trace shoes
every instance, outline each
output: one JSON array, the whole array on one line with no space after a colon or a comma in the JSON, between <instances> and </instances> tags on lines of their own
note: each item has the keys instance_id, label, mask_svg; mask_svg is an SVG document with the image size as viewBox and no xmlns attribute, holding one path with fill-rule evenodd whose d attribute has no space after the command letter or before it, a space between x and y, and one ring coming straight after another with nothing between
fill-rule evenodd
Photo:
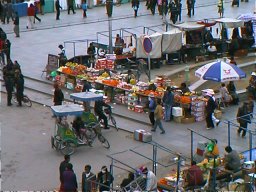
<instances>
[{"instance_id":1,"label":"shoes","mask_svg":"<svg viewBox=\"0 0 256 192\"><path fill-rule=\"evenodd\" d=\"M205 129L209 130L215 128L213 127L208 127Z\"/></svg>"},{"instance_id":2,"label":"shoes","mask_svg":"<svg viewBox=\"0 0 256 192\"><path fill-rule=\"evenodd\" d=\"M165 134L165 131L163 131L159 134Z\"/></svg>"},{"instance_id":3,"label":"shoes","mask_svg":"<svg viewBox=\"0 0 256 192\"><path fill-rule=\"evenodd\" d=\"M16 37L21 37L18 35L16 35Z\"/></svg>"},{"instance_id":4,"label":"shoes","mask_svg":"<svg viewBox=\"0 0 256 192\"><path fill-rule=\"evenodd\" d=\"M104 127L104 129L110 129L110 127Z\"/></svg>"},{"instance_id":5,"label":"shoes","mask_svg":"<svg viewBox=\"0 0 256 192\"><path fill-rule=\"evenodd\" d=\"M153 132L157 131L155 129L151 129L152 133Z\"/></svg>"},{"instance_id":6,"label":"shoes","mask_svg":"<svg viewBox=\"0 0 256 192\"><path fill-rule=\"evenodd\" d=\"M220 122L219 120L216 124L217 128L218 126L220 123Z\"/></svg>"},{"instance_id":7,"label":"shoes","mask_svg":"<svg viewBox=\"0 0 256 192\"><path fill-rule=\"evenodd\" d=\"M25 27L28 29L28 26Z\"/></svg>"}]
</instances>

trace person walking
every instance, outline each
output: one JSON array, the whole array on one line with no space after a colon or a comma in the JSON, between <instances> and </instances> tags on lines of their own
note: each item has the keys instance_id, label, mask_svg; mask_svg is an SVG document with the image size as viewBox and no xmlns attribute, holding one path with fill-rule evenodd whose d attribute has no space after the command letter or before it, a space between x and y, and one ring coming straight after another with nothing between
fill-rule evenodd
<instances>
[{"instance_id":1,"label":"person walking","mask_svg":"<svg viewBox=\"0 0 256 192\"><path fill-rule=\"evenodd\" d=\"M218 3L217 7L218 5L218 12L220 16L220 18L223 18L224 14L224 4L223 0L219 0Z\"/></svg>"},{"instance_id":2,"label":"person walking","mask_svg":"<svg viewBox=\"0 0 256 192\"><path fill-rule=\"evenodd\" d=\"M19 22L19 17L18 12L15 12L14 23L13 21L14 25L14 32L16 36L16 37L20 37Z\"/></svg>"},{"instance_id":3,"label":"person walking","mask_svg":"<svg viewBox=\"0 0 256 192\"><path fill-rule=\"evenodd\" d=\"M92 192L96 191L97 186L96 183L96 176L95 174L91 172L91 165L85 165L84 170L84 172L82 174L82 192Z\"/></svg>"},{"instance_id":4,"label":"person walking","mask_svg":"<svg viewBox=\"0 0 256 192\"><path fill-rule=\"evenodd\" d=\"M187 10L188 10L187 14L190 18L191 17L192 3L193 3L192 0L187 0Z\"/></svg>"},{"instance_id":5,"label":"person walking","mask_svg":"<svg viewBox=\"0 0 256 192\"><path fill-rule=\"evenodd\" d=\"M8 25L11 17L12 21L14 20L13 15L14 12L12 3L10 2L8 3L7 4L7 8L6 13L7 23Z\"/></svg>"},{"instance_id":6,"label":"person walking","mask_svg":"<svg viewBox=\"0 0 256 192\"><path fill-rule=\"evenodd\" d=\"M162 120L163 116L163 109L161 103L161 99L157 99L157 104L156 108L154 112L155 119L154 128L150 130L154 132L155 132L158 125L161 130L162 131L161 134L164 134L165 132L164 128L163 128L161 120Z\"/></svg>"},{"instance_id":7,"label":"person walking","mask_svg":"<svg viewBox=\"0 0 256 192\"><path fill-rule=\"evenodd\" d=\"M40 0L40 9L41 15L44 15L44 12L45 0Z\"/></svg>"},{"instance_id":8,"label":"person walking","mask_svg":"<svg viewBox=\"0 0 256 192\"><path fill-rule=\"evenodd\" d=\"M58 105L62 105L63 99L64 101L64 96L62 90L61 90L59 85L58 82L55 82L54 85L55 90L54 91L54 96L53 103L54 101L54 106Z\"/></svg>"},{"instance_id":9,"label":"person walking","mask_svg":"<svg viewBox=\"0 0 256 192\"><path fill-rule=\"evenodd\" d=\"M249 123L251 123L250 111L249 107L249 103L247 101L243 103L243 106L239 107L237 114L237 121L240 125L238 130L237 131L237 132L240 136L241 131L242 133L242 137L245 137L246 136L246 132L248 124Z\"/></svg>"},{"instance_id":10,"label":"person walking","mask_svg":"<svg viewBox=\"0 0 256 192\"><path fill-rule=\"evenodd\" d=\"M7 106L11 106L12 104L11 102L12 98L12 94L14 86L14 73L12 63L8 63L3 69L3 78L5 82L5 85L7 93Z\"/></svg>"},{"instance_id":11,"label":"person walking","mask_svg":"<svg viewBox=\"0 0 256 192\"><path fill-rule=\"evenodd\" d=\"M149 94L148 97L149 95L148 100L149 116L150 121L152 126L152 128L154 128L155 120L154 112L156 107L156 102L154 96L154 94Z\"/></svg>"},{"instance_id":12,"label":"person walking","mask_svg":"<svg viewBox=\"0 0 256 192\"><path fill-rule=\"evenodd\" d=\"M34 24L35 9L33 5L34 4L30 4L30 5L27 9L28 22L26 28L28 29L29 28L33 29L34 27L33 22Z\"/></svg>"},{"instance_id":13,"label":"person walking","mask_svg":"<svg viewBox=\"0 0 256 192\"><path fill-rule=\"evenodd\" d=\"M9 39L6 39L5 41L4 48L4 52L6 56L7 62L11 60L10 53L11 55L11 43Z\"/></svg>"},{"instance_id":14,"label":"person walking","mask_svg":"<svg viewBox=\"0 0 256 192\"><path fill-rule=\"evenodd\" d=\"M77 189L78 187L76 175L73 170L73 165L70 163L68 163L66 169L63 173L63 192L77 192Z\"/></svg>"},{"instance_id":15,"label":"person walking","mask_svg":"<svg viewBox=\"0 0 256 192\"><path fill-rule=\"evenodd\" d=\"M18 103L17 107L18 106L20 107L22 106L22 102L24 94L23 91L24 93L24 79L23 74L19 71L21 70L15 70L15 82L16 92L16 96Z\"/></svg>"},{"instance_id":16,"label":"person walking","mask_svg":"<svg viewBox=\"0 0 256 192\"><path fill-rule=\"evenodd\" d=\"M182 5L181 0L178 0L176 5L177 7L177 12L179 20L179 22L181 22L182 10Z\"/></svg>"},{"instance_id":17,"label":"person walking","mask_svg":"<svg viewBox=\"0 0 256 192\"><path fill-rule=\"evenodd\" d=\"M34 19L33 23L35 24L35 20L39 20L37 21L41 22L41 19L37 16L38 10L37 5L36 7L36 3L35 2L33 6L34 10Z\"/></svg>"},{"instance_id":18,"label":"person walking","mask_svg":"<svg viewBox=\"0 0 256 192\"><path fill-rule=\"evenodd\" d=\"M81 6L83 11L83 18L86 18L87 16L87 10L88 6L86 0L83 0L83 2Z\"/></svg>"},{"instance_id":19,"label":"person walking","mask_svg":"<svg viewBox=\"0 0 256 192\"><path fill-rule=\"evenodd\" d=\"M174 101L174 95L172 91L170 86L168 86L165 92L163 97L164 111L164 117L165 121L170 121L172 116L172 108Z\"/></svg>"},{"instance_id":20,"label":"person walking","mask_svg":"<svg viewBox=\"0 0 256 192\"><path fill-rule=\"evenodd\" d=\"M157 4L157 0L150 0L150 8L152 15L155 15L155 9Z\"/></svg>"},{"instance_id":21,"label":"person walking","mask_svg":"<svg viewBox=\"0 0 256 192\"><path fill-rule=\"evenodd\" d=\"M110 186L112 183L114 179L114 178L110 172L108 170L106 166L102 166L101 170L98 174L97 176L97 180L99 183L99 191L101 192L106 191L110 191Z\"/></svg>"},{"instance_id":22,"label":"person walking","mask_svg":"<svg viewBox=\"0 0 256 192\"><path fill-rule=\"evenodd\" d=\"M60 20L59 16L60 18L60 9L62 9L62 6L61 8L59 0L56 0L55 4L56 14L56 20Z\"/></svg>"},{"instance_id":23,"label":"person walking","mask_svg":"<svg viewBox=\"0 0 256 192\"><path fill-rule=\"evenodd\" d=\"M61 185L60 186L60 191L63 191L63 180L64 182L63 178L63 174L66 169L68 164L70 161L70 155L66 155L65 154L64 159L60 164L59 169L59 176Z\"/></svg>"},{"instance_id":24,"label":"person walking","mask_svg":"<svg viewBox=\"0 0 256 192\"><path fill-rule=\"evenodd\" d=\"M6 23L7 11L7 5L6 1L4 1L2 7L2 13L1 11L2 19L2 23L5 24Z\"/></svg>"},{"instance_id":25,"label":"person walking","mask_svg":"<svg viewBox=\"0 0 256 192\"><path fill-rule=\"evenodd\" d=\"M94 110L95 114L99 117L98 120L100 121L102 118L104 122L104 129L110 129L108 125L108 119L106 115L105 115L103 111L103 107L106 107L111 108L111 106L106 103L102 100L97 100L99 101L95 101Z\"/></svg>"},{"instance_id":26,"label":"person walking","mask_svg":"<svg viewBox=\"0 0 256 192\"><path fill-rule=\"evenodd\" d=\"M194 16L195 10L195 1L197 0L192 0L191 6L192 12L193 17Z\"/></svg>"},{"instance_id":27,"label":"person walking","mask_svg":"<svg viewBox=\"0 0 256 192\"><path fill-rule=\"evenodd\" d=\"M207 128L205 129L213 129L214 127L212 116L212 114L213 114L216 107L216 104L211 95L212 94L206 93L206 97L207 101L206 106L206 120Z\"/></svg>"},{"instance_id":28,"label":"person walking","mask_svg":"<svg viewBox=\"0 0 256 192\"><path fill-rule=\"evenodd\" d=\"M139 7L139 5L140 1L138 0L132 0L131 2L133 10L134 10L134 16L136 19L138 11Z\"/></svg>"},{"instance_id":29,"label":"person walking","mask_svg":"<svg viewBox=\"0 0 256 192\"><path fill-rule=\"evenodd\" d=\"M177 15L178 11L176 6L174 2L173 2L171 3L170 4L169 9L170 15L170 19L173 23L174 25L176 23L177 19Z\"/></svg>"},{"instance_id":30,"label":"person walking","mask_svg":"<svg viewBox=\"0 0 256 192\"><path fill-rule=\"evenodd\" d=\"M77 13L74 11L74 0L67 0L68 6L68 14L70 14L70 10L72 10L73 14Z\"/></svg>"}]
</instances>

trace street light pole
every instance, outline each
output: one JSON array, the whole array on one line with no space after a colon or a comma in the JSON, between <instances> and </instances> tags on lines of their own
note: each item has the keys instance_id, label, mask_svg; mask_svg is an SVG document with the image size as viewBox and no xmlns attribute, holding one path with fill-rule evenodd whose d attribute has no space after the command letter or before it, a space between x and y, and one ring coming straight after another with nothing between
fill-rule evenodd
<instances>
[{"instance_id":1,"label":"street light pole","mask_svg":"<svg viewBox=\"0 0 256 192\"><path fill-rule=\"evenodd\" d=\"M112 18L113 4L113 0L107 0L106 2L106 6L108 18L109 34L109 53L112 54L113 52L112 37Z\"/></svg>"}]
</instances>

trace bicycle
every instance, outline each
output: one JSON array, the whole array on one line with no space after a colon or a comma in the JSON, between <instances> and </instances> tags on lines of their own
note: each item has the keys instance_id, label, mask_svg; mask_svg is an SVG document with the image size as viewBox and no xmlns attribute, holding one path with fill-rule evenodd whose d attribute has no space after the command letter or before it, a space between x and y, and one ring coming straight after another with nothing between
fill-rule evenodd
<instances>
[{"instance_id":1,"label":"bicycle","mask_svg":"<svg viewBox=\"0 0 256 192\"><path fill-rule=\"evenodd\" d=\"M112 109L113 107L109 108L104 108L103 110L106 115L107 115L107 119L111 121L113 127L118 131L118 129L115 118L113 116ZM104 126L104 122L102 118L100 121L100 125L103 127Z\"/></svg>"},{"instance_id":2,"label":"bicycle","mask_svg":"<svg viewBox=\"0 0 256 192\"><path fill-rule=\"evenodd\" d=\"M22 101L27 107L31 107L32 106L32 102L27 95L23 95ZM13 92L12 95L12 100L14 103L18 103L17 98L16 92Z\"/></svg>"}]
</instances>

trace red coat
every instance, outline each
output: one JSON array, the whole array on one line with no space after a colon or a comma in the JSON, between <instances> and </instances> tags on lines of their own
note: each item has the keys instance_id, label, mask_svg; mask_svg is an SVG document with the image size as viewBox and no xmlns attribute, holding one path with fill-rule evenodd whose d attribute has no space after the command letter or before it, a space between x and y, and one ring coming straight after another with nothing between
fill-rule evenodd
<instances>
[{"instance_id":1,"label":"red coat","mask_svg":"<svg viewBox=\"0 0 256 192\"><path fill-rule=\"evenodd\" d=\"M30 16L34 16L35 14L35 8L33 7L28 7L27 11L27 15Z\"/></svg>"}]
</instances>

